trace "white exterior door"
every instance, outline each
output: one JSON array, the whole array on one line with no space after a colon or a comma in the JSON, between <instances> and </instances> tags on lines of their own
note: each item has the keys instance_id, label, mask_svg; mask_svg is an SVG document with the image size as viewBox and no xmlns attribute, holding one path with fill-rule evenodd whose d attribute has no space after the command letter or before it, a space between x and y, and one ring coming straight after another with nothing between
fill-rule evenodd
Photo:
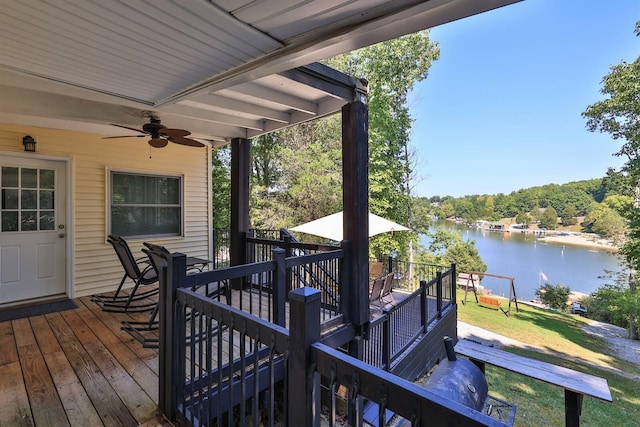
<instances>
[{"instance_id":1,"label":"white exterior door","mask_svg":"<svg viewBox=\"0 0 640 427\"><path fill-rule=\"evenodd\" d=\"M67 295L66 240L67 233L66 214L66 162L13 157L2 155L0 162L0 307L29 301L63 296Z\"/></svg>"}]
</instances>

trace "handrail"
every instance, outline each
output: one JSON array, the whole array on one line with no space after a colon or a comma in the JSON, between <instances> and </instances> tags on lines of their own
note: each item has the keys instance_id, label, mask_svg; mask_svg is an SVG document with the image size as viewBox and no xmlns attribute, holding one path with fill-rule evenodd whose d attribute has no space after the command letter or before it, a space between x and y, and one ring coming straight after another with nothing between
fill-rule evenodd
<instances>
[{"instance_id":1,"label":"handrail","mask_svg":"<svg viewBox=\"0 0 640 427\"><path fill-rule=\"evenodd\" d=\"M262 237L246 237L246 243L249 244L261 245L281 248L285 250L288 258L295 256L309 256L311 251L320 251L322 254L327 252L331 253L341 249L339 246L300 243L283 227L280 231L281 240L274 240ZM332 287L338 286L340 281L332 272L328 270L321 264L316 264L315 268L317 271L308 268L304 263L300 263L302 271L294 270L287 274L288 291L292 289L291 282L292 276L295 276L300 283L304 286L308 286L313 285L306 280L307 277L313 280L314 286L325 291L325 296L331 300L333 306L339 306L339 296L332 291ZM303 252L301 254L295 253L297 249ZM321 280L319 273L322 273L324 280ZM273 229L268 232L274 234Z\"/></svg>"},{"instance_id":2,"label":"handrail","mask_svg":"<svg viewBox=\"0 0 640 427\"><path fill-rule=\"evenodd\" d=\"M371 366L319 342L315 342L310 346L316 371L329 380L328 385L329 390L337 390L337 385L342 385L349 390L347 398L352 405L357 405L356 401L363 398L379 403L380 422L384 419L385 410L390 410L410 421L413 426L442 425L473 426L493 426L498 427L507 425L498 420L455 401L447 399L413 383Z\"/></svg>"},{"instance_id":3,"label":"handrail","mask_svg":"<svg viewBox=\"0 0 640 427\"><path fill-rule=\"evenodd\" d=\"M186 288L231 275L237 278L249 271L253 274L274 268L277 272L274 277L284 277L284 264L294 265L304 263L296 257L284 259L284 251L276 249L275 260L242 267L186 275L186 257L181 254L167 255L167 266L162 268L160 279L163 298L161 313L161 330L159 408L172 419L203 424L211 422L212 418L228 414L230 422L243 424L246 412L257 420L259 399L254 398L267 389L269 414L283 413L284 420L311 426L318 422L320 387L320 376L324 377L333 392L339 384L348 388L349 406L355 408L364 398L378 403L383 415L385 408L393 411L418 426L441 424L465 426L504 426L501 422L456 402L448 400L401 378L360 361L321 343L321 290L302 288L291 292L290 324L297 326L288 330L243 311L203 296ZM333 253L309 255L307 259L319 260L344 255L341 250ZM222 334L227 335L229 349L239 347L240 356L234 356L235 352L223 350ZM361 425L362 413L357 411L349 417L353 425ZM401 302L395 309L387 310L387 314L398 312L409 306L412 302ZM412 294L412 300L424 295L427 284L423 283L422 290ZM286 387L275 388L277 382L282 382ZM277 402L272 395L282 392ZM285 405L277 411L272 409L279 404ZM236 405L240 405L241 411L231 410ZM293 398L297 404L287 406Z\"/></svg>"},{"instance_id":4,"label":"handrail","mask_svg":"<svg viewBox=\"0 0 640 427\"><path fill-rule=\"evenodd\" d=\"M451 304L455 302L455 288L447 292L446 304L443 298L444 278L452 278L455 274L455 266L452 266L444 272L438 272L435 278L429 281L421 281L421 286L400 302L382 311L382 315L370 321L368 337L365 341L364 354L363 360L374 366L390 371L395 363L407 349L411 347L420 337L427 333L429 326L436 320L442 318L444 313ZM434 298L429 295L429 289L436 288L435 309L432 314L429 309L429 300L433 302ZM404 334L400 335L391 330L392 326L404 322L401 329Z\"/></svg>"}]
</instances>

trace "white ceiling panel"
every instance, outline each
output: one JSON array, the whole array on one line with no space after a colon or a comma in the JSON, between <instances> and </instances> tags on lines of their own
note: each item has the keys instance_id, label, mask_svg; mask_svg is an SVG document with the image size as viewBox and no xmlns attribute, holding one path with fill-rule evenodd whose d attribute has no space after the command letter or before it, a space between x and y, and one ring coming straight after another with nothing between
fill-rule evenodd
<instances>
[{"instance_id":1,"label":"white ceiling panel","mask_svg":"<svg viewBox=\"0 0 640 427\"><path fill-rule=\"evenodd\" d=\"M169 127L188 129L197 137L221 143L235 137L250 137L335 112L365 89L360 81L314 63L331 56L512 3L516 0L107 0L1 0L0 13L0 121L96 132L111 135L130 132L110 125L114 123L139 128L153 115Z\"/></svg>"}]
</instances>

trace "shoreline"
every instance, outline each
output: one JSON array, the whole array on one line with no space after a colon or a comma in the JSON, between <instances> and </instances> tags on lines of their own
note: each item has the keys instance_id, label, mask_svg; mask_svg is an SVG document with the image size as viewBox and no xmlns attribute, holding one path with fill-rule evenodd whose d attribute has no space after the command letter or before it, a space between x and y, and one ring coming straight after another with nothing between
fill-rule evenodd
<instances>
[{"instance_id":1,"label":"shoreline","mask_svg":"<svg viewBox=\"0 0 640 427\"><path fill-rule=\"evenodd\" d=\"M605 239L596 234L590 233L577 233L573 232L568 234L558 235L558 231L547 231L543 235L536 229L525 230L509 226L509 233L530 233L536 235L540 242L546 242L559 245L567 245L592 249L596 249L614 253L618 253L618 247L610 240Z\"/></svg>"},{"instance_id":2,"label":"shoreline","mask_svg":"<svg viewBox=\"0 0 640 427\"><path fill-rule=\"evenodd\" d=\"M549 235L542 237L543 236L538 237L539 241L549 243L575 246L601 250L616 253L618 252L618 247L614 245L611 241L601 238L598 235L584 234L577 235L573 234L568 235Z\"/></svg>"}]
</instances>

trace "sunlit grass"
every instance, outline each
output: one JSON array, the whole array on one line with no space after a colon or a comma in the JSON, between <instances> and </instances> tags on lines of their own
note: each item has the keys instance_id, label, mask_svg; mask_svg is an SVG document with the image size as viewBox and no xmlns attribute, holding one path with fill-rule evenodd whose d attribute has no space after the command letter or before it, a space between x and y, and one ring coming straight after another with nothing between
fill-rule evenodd
<instances>
[{"instance_id":1,"label":"sunlit grass","mask_svg":"<svg viewBox=\"0 0 640 427\"><path fill-rule=\"evenodd\" d=\"M576 359L615 369L634 372L640 375L640 370L635 365L611 356L606 343L602 339L586 333L581 328L590 321L579 316L561 312L543 309L520 303L517 311L513 302L510 317L505 316L502 312L482 307L476 303L472 295L468 295L468 304L464 305L458 301L458 319L463 321L509 337L541 350L553 353L558 353ZM506 298L501 306L506 310L508 305Z\"/></svg>"},{"instance_id":2,"label":"sunlit grass","mask_svg":"<svg viewBox=\"0 0 640 427\"><path fill-rule=\"evenodd\" d=\"M505 350L607 379L614 403L607 403L591 397L584 397L581 426L622 426L637 425L640 418L640 395L637 381L618 374L613 370L640 375L640 370L635 365L610 355L606 343L598 337L593 337L581 329L588 320L574 315L546 310L519 303L519 313L512 304L512 315L509 319L501 312L484 308L477 305L471 296L467 305L458 304L458 319L525 343L527 348L510 347ZM498 368L487 365L487 378L491 395L517 405L516 426L564 426L564 389ZM508 306L506 299L502 307Z\"/></svg>"}]
</instances>

